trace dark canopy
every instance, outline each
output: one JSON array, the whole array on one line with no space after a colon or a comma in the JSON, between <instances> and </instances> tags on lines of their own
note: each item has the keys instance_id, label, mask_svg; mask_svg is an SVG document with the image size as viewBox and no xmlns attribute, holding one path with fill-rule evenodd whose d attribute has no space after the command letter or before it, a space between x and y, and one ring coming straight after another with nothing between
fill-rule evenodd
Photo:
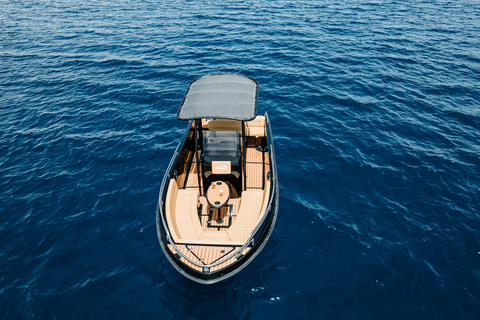
<instances>
[{"instance_id":1,"label":"dark canopy","mask_svg":"<svg viewBox=\"0 0 480 320\"><path fill-rule=\"evenodd\" d=\"M253 120L256 116L257 112L257 99L258 83L254 80L245 76L233 74L216 74L202 77L196 80L191 83L176 117L181 120L191 120L203 118L214 118L229 119L245 121Z\"/></svg>"}]
</instances>

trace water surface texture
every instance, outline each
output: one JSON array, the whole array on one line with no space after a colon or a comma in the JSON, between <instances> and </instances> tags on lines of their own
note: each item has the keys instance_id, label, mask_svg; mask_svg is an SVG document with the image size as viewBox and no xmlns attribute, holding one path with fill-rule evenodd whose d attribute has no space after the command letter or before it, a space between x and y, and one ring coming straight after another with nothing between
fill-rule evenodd
<instances>
[{"instance_id":1,"label":"water surface texture","mask_svg":"<svg viewBox=\"0 0 480 320\"><path fill-rule=\"evenodd\" d=\"M331 1L327 0L163 1L11 1L0 2L0 319L450 319L478 319L480 312L480 1ZM155 225L155 210L161 180L186 124L176 119L176 111L190 82L202 75L234 71L259 81L259 111L269 113L275 139L280 185L280 208L276 228L263 252L240 274L214 286L203 286L185 279L172 268L159 247Z\"/></svg>"}]
</instances>

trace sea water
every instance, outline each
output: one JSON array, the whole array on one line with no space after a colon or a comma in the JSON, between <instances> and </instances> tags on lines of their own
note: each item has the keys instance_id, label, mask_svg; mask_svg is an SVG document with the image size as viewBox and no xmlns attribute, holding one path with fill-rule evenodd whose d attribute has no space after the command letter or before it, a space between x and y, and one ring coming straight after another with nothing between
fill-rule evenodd
<instances>
[{"instance_id":1,"label":"sea water","mask_svg":"<svg viewBox=\"0 0 480 320\"><path fill-rule=\"evenodd\" d=\"M0 319L478 319L480 312L480 1L391 0L339 1L327 0L151 1L0 1ZM240 73L260 82L258 111L268 113L272 123L280 185L280 208L275 229L263 252L241 273L216 285L202 286L184 278L170 265L159 246L154 222L160 182L187 123L176 120L176 113L190 82L202 75L224 72Z\"/></svg>"}]
</instances>

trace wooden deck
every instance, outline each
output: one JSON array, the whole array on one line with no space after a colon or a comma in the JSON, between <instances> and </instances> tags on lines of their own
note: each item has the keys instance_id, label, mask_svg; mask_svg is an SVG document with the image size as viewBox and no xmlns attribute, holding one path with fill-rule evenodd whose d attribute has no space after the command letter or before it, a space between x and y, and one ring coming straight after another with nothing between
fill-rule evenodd
<instances>
[{"instance_id":1,"label":"wooden deck","mask_svg":"<svg viewBox=\"0 0 480 320\"><path fill-rule=\"evenodd\" d=\"M268 152L256 148L251 142L255 143L255 140L248 140L246 151L246 190L261 190L265 187L263 183L268 181L267 176L270 170L270 165L268 156ZM201 265L208 265L214 263L223 259L232 252L241 248L240 246L202 245L176 244L179 251L189 259ZM231 209L232 223L233 224L239 211L241 198L232 198L228 201L228 205L219 210L215 208L212 218L216 227L208 226L209 212L209 206L204 195L198 198L202 208L199 217L204 231L215 231L224 230L228 227L229 219L228 214ZM179 188L199 188L197 160L193 151L183 150L180 155L176 168L178 175L176 179ZM209 270L212 272L225 268L237 260L237 256L234 256L220 264L213 267ZM199 267L181 256L181 261L195 270L202 271L203 267ZM169 243L168 247L175 255L177 252ZM244 255L251 249L247 247L240 253ZM223 222L217 223L216 219L223 219Z\"/></svg>"},{"instance_id":2,"label":"wooden deck","mask_svg":"<svg viewBox=\"0 0 480 320\"><path fill-rule=\"evenodd\" d=\"M194 245L177 245L177 248L189 259L197 263L205 265L218 261L230 253L236 250L241 247L230 247L216 246ZM210 272L214 272L222 269L227 267L238 259L235 256L215 266L210 269ZM197 266L181 256L180 260L193 269L200 271L202 271L203 268ZM251 248L247 247L240 253L244 256ZM176 253L175 249L169 244L168 247L172 252Z\"/></svg>"}]
</instances>

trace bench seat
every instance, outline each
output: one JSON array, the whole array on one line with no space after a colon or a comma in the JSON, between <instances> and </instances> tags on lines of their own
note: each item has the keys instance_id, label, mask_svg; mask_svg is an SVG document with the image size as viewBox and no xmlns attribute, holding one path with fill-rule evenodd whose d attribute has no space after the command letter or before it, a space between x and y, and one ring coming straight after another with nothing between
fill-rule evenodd
<instances>
[{"instance_id":1,"label":"bench seat","mask_svg":"<svg viewBox=\"0 0 480 320\"><path fill-rule=\"evenodd\" d=\"M233 120L221 119L216 120L212 120L208 122L208 126L209 130L214 131L235 131L242 132L241 121ZM250 121L245 121L245 127L246 133L245 131L246 136L262 137L266 136L265 131L266 124L265 123L265 116L257 116L256 118Z\"/></svg>"}]
</instances>

